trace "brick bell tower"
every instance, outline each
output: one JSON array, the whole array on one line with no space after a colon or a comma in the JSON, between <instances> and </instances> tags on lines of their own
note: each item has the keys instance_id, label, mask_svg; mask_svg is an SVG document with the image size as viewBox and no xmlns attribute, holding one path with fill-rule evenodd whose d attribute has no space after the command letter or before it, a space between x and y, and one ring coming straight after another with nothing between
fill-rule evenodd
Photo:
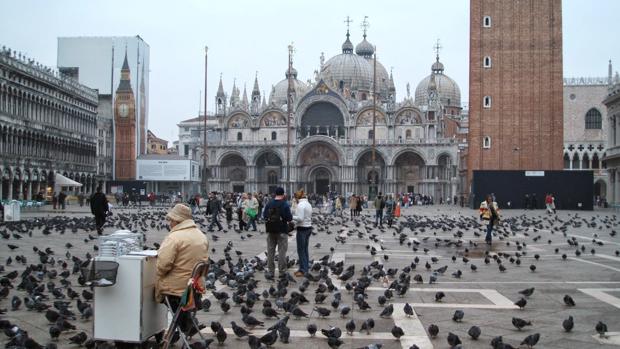
<instances>
[{"instance_id":1,"label":"brick bell tower","mask_svg":"<svg viewBox=\"0 0 620 349\"><path fill-rule=\"evenodd\" d=\"M136 106L134 94L130 82L130 71L126 51L124 61L121 71L121 79L115 93L114 111L115 125L115 174L116 180L134 180L136 175Z\"/></svg>"}]
</instances>

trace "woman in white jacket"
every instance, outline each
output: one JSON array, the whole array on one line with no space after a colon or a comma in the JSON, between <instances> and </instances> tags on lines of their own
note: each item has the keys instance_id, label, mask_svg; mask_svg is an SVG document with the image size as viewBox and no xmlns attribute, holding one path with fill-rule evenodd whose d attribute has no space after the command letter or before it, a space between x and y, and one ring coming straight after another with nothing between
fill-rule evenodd
<instances>
[{"instance_id":1,"label":"woman in white jacket","mask_svg":"<svg viewBox=\"0 0 620 349\"><path fill-rule=\"evenodd\" d=\"M295 272L295 276L300 277L305 275L309 269L309 239L312 232L312 207L309 202L306 195L303 190L299 190L295 195L295 199L299 200L292 219L296 222L297 233L296 238L299 266L299 270Z\"/></svg>"}]
</instances>

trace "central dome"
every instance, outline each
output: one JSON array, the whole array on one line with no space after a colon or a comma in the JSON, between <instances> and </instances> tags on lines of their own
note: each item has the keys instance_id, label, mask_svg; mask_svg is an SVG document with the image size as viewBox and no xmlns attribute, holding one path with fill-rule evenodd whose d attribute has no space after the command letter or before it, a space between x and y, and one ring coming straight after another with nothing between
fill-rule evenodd
<instances>
[{"instance_id":1,"label":"central dome","mask_svg":"<svg viewBox=\"0 0 620 349\"><path fill-rule=\"evenodd\" d=\"M350 53L343 53L331 58L325 63L321 69L321 77L327 84L338 90L342 90L346 87L352 91L370 91L372 87L373 72L370 63L363 57Z\"/></svg>"},{"instance_id":2,"label":"central dome","mask_svg":"<svg viewBox=\"0 0 620 349\"><path fill-rule=\"evenodd\" d=\"M277 83L273 88L269 99L271 104L272 103L279 107L285 106L287 103L288 79L289 74L287 69L285 72L285 76L286 78ZM291 71L293 85L297 98L299 98L308 92L309 88L306 83L297 79L297 71L293 68Z\"/></svg>"}]
</instances>

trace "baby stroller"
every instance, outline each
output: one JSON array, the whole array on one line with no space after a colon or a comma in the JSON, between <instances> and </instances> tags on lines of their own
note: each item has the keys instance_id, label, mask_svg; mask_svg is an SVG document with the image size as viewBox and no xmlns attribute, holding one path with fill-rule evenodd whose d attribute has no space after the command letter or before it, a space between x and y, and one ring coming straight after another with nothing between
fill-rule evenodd
<instances>
[{"instance_id":1,"label":"baby stroller","mask_svg":"<svg viewBox=\"0 0 620 349\"><path fill-rule=\"evenodd\" d=\"M205 340L195 316L197 303L199 305L201 295L205 293L204 285L201 277L205 276L209 268L207 261L200 261L193 268L191 277L188 281L187 287L176 307L176 311L173 311L172 303L168 296L164 297L165 304L172 315L172 319L161 344L161 349L167 349L172 345L174 335L179 329L179 336L182 342L182 348L190 349L187 337L197 333L203 342ZM183 325L181 321L185 322Z\"/></svg>"}]
</instances>

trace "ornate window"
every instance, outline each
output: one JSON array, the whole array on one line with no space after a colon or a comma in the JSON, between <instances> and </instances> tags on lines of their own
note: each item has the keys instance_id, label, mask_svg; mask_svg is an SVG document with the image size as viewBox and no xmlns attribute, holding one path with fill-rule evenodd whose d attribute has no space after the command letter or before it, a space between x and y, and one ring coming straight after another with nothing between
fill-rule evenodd
<instances>
[{"instance_id":1,"label":"ornate window","mask_svg":"<svg viewBox=\"0 0 620 349\"><path fill-rule=\"evenodd\" d=\"M242 141L243 139L243 137L242 132L238 132L237 135L237 141Z\"/></svg>"},{"instance_id":2,"label":"ornate window","mask_svg":"<svg viewBox=\"0 0 620 349\"><path fill-rule=\"evenodd\" d=\"M277 138L277 134L274 130L272 133L271 131L271 140L276 140Z\"/></svg>"},{"instance_id":3,"label":"ornate window","mask_svg":"<svg viewBox=\"0 0 620 349\"><path fill-rule=\"evenodd\" d=\"M270 171L268 174L268 184L272 184L273 185L277 184L278 180L278 176L276 171Z\"/></svg>"},{"instance_id":4,"label":"ornate window","mask_svg":"<svg viewBox=\"0 0 620 349\"><path fill-rule=\"evenodd\" d=\"M586 114L585 119L585 128L588 129L601 129L602 127L602 116L600 112L596 109L595 108L591 108Z\"/></svg>"},{"instance_id":5,"label":"ornate window","mask_svg":"<svg viewBox=\"0 0 620 349\"><path fill-rule=\"evenodd\" d=\"M369 130L368 133L368 139L373 139L374 135L374 131L373 130Z\"/></svg>"},{"instance_id":6,"label":"ornate window","mask_svg":"<svg viewBox=\"0 0 620 349\"><path fill-rule=\"evenodd\" d=\"M412 133L410 129L407 129L405 134L405 138L408 139L410 139L412 135Z\"/></svg>"}]
</instances>

